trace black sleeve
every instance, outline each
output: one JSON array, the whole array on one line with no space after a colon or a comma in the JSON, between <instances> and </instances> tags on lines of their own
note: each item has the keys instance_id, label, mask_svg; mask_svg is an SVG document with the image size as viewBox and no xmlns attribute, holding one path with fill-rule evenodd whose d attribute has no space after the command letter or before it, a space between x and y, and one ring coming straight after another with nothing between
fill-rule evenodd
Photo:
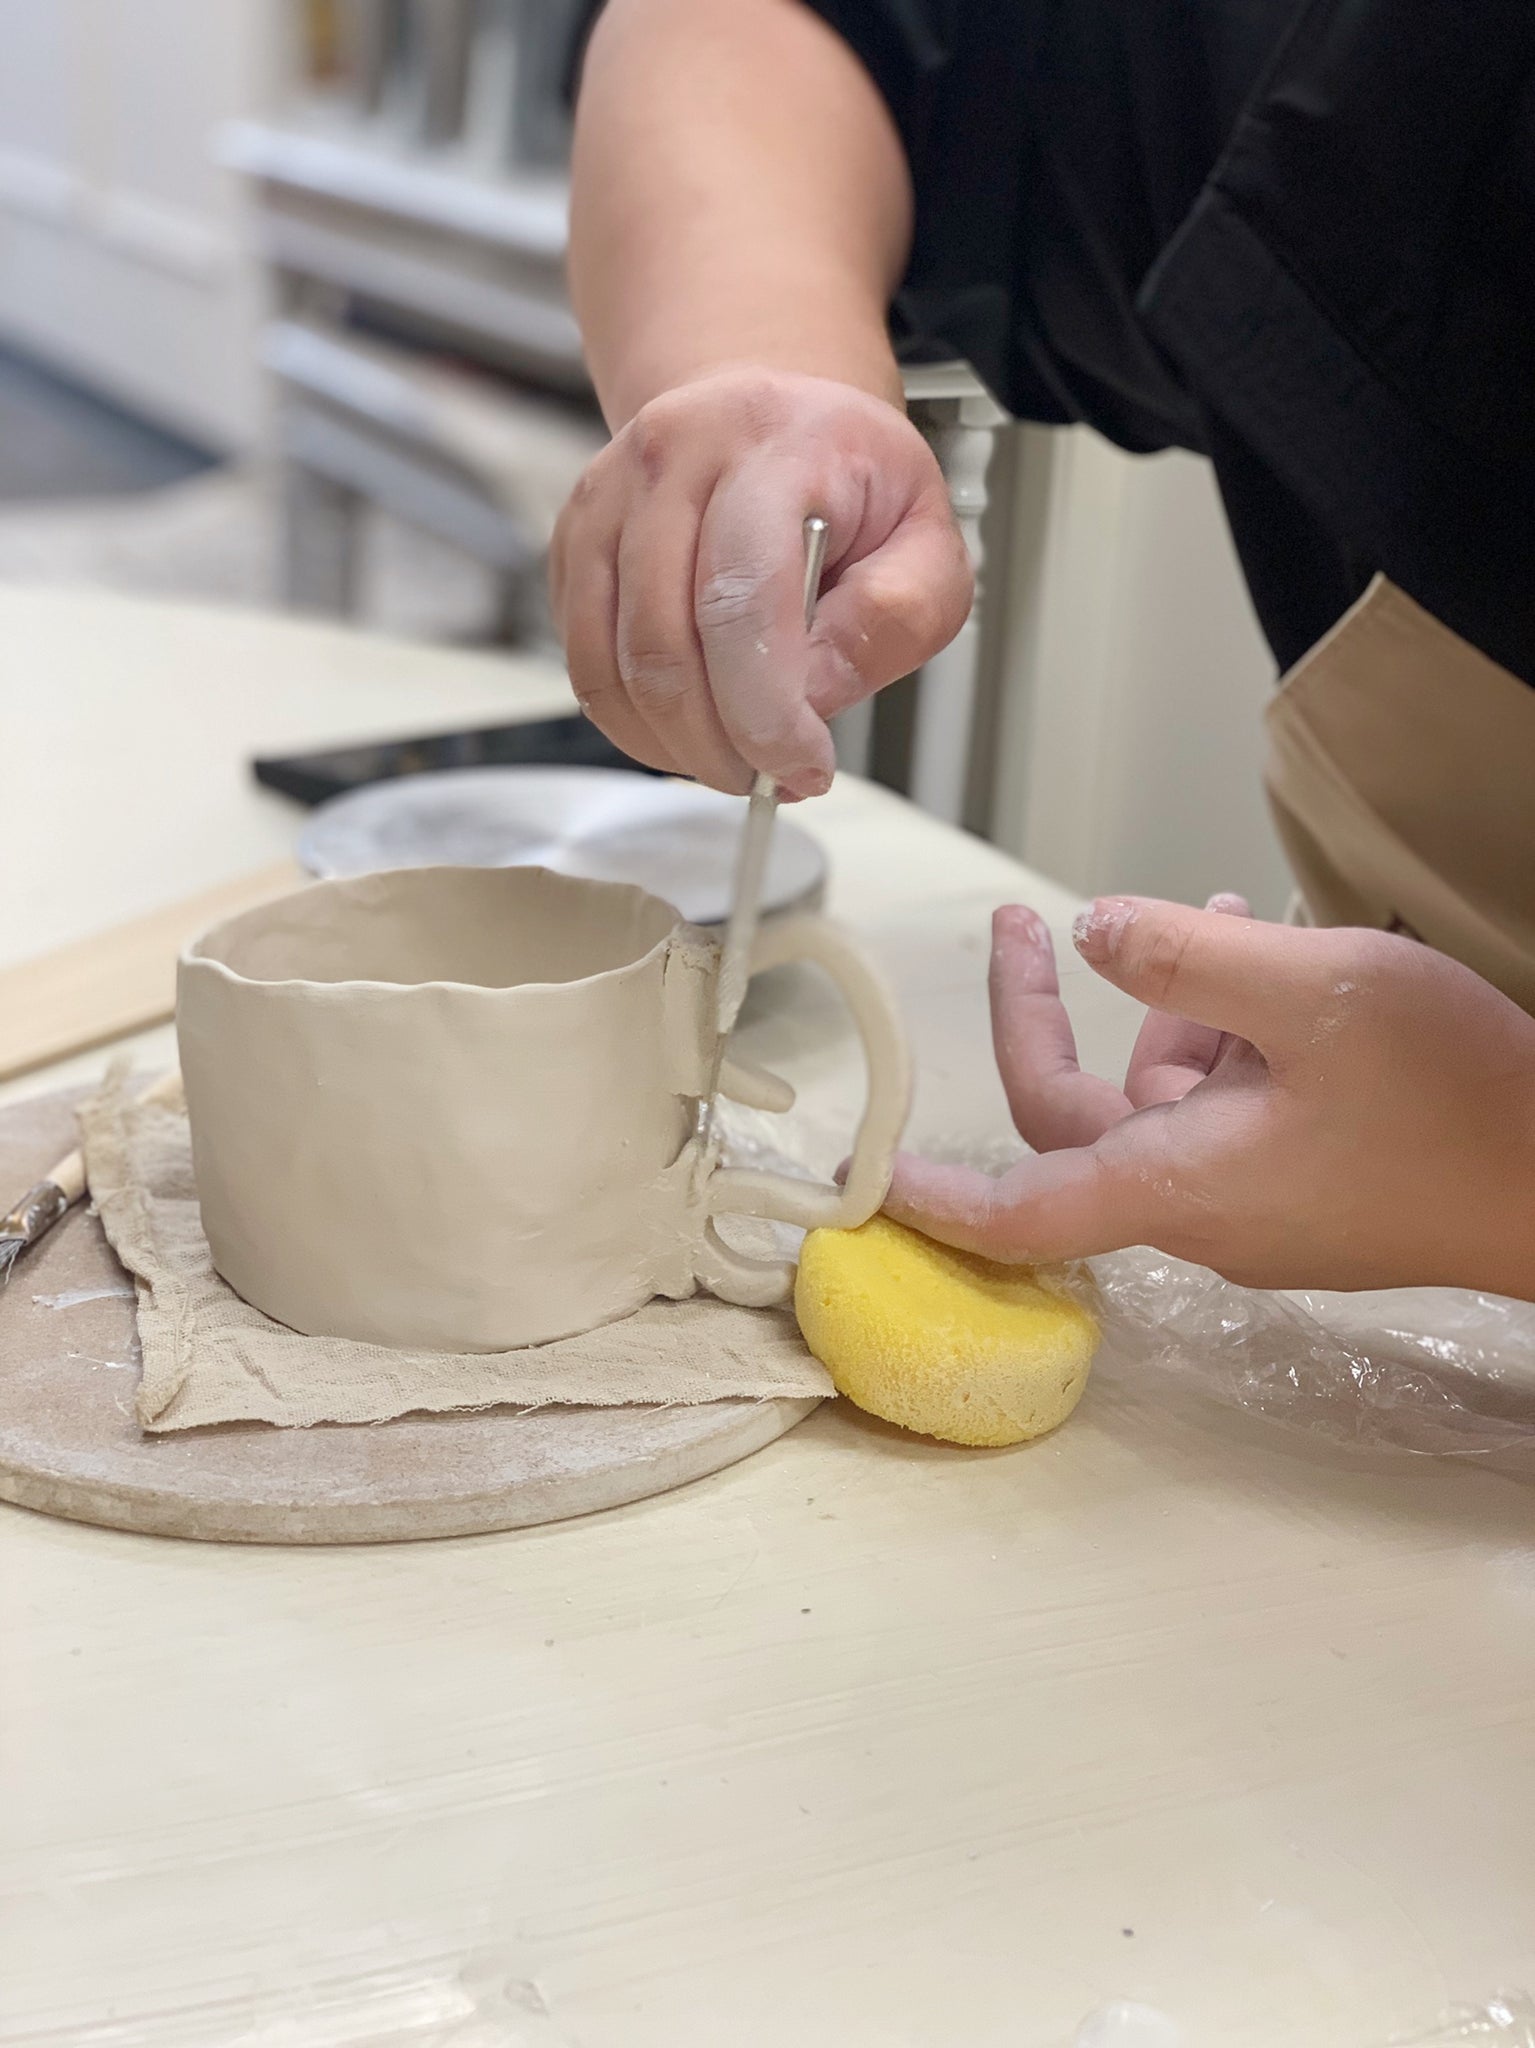
<instances>
[{"instance_id":1,"label":"black sleeve","mask_svg":"<svg viewBox=\"0 0 1535 2048\"><path fill-rule=\"evenodd\" d=\"M948 68L954 55L954 7L943 0L801 0L841 36L867 69L889 108L911 162L916 166L923 154L932 114L935 83Z\"/></svg>"},{"instance_id":2,"label":"black sleeve","mask_svg":"<svg viewBox=\"0 0 1535 2048\"><path fill-rule=\"evenodd\" d=\"M567 107L574 109L587 42L605 0L578 0L571 11L563 70L563 90Z\"/></svg>"},{"instance_id":3,"label":"black sleeve","mask_svg":"<svg viewBox=\"0 0 1535 2048\"><path fill-rule=\"evenodd\" d=\"M929 114L931 80L950 62L952 25L950 0L798 0L824 19L843 39L866 67L889 107L910 157L916 154ZM605 0L578 0L573 12L565 73L567 98L574 103L587 41Z\"/></svg>"}]
</instances>

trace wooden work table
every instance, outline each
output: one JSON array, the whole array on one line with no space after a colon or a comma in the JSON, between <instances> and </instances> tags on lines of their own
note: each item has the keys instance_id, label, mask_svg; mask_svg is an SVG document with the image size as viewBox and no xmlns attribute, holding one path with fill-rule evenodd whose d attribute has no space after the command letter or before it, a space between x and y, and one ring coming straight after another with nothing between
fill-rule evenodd
<instances>
[{"instance_id":1,"label":"wooden work table","mask_svg":"<svg viewBox=\"0 0 1535 2048\"><path fill-rule=\"evenodd\" d=\"M672 1495L584 1521L472 1541L319 1551L235 1549L132 1537L0 1509L0 2040L8 2044L371 2044L426 2048L1068 2048L1088 2013L1114 1999L1139 2001L1181 2028L1103 2034L1113 2048L1379 2048L1452 2006L1535 1984L1535 1495L1512 1478L1442 1465L1373 1466L1284 1435L1110 1362L1060 1435L1016 1452L970 1454L903 1437L835 1404L750 1461ZM2 592L0 965L281 855L297 817L248 781L249 753L560 708L569 690L547 665L385 644L332 629L86 596ZM880 791L848 782L800 815L830 851L833 908L878 951L906 1003L920 1067L916 1141L971 1145L1007 1125L986 1042L987 913L1019 897L1064 924L1066 893ZM827 1150L845 1138L828 997L754 991L747 1050L798 1082ZM1090 1061L1122 1061L1135 1019L1114 994L1080 973L1067 986Z\"/></svg>"}]
</instances>

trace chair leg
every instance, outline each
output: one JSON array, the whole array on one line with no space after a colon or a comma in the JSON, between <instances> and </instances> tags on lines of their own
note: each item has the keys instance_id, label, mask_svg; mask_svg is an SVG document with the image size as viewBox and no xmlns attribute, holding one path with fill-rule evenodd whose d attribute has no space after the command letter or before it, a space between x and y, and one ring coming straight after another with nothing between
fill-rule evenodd
<instances>
[{"instance_id":1,"label":"chair leg","mask_svg":"<svg viewBox=\"0 0 1535 2048\"><path fill-rule=\"evenodd\" d=\"M290 608L341 617L352 615L357 601L362 503L356 492L291 460L283 465L281 484L280 598Z\"/></svg>"},{"instance_id":2,"label":"chair leg","mask_svg":"<svg viewBox=\"0 0 1535 2048\"><path fill-rule=\"evenodd\" d=\"M987 503L986 477L996 438L995 422L983 412L979 421L966 417L967 406L961 401L953 419L929 433L949 487L951 502L976 573L976 602L955 639L923 668L917 706L910 795L918 805L951 824L963 823L972 761L980 648L980 608L983 591L982 519Z\"/></svg>"},{"instance_id":3,"label":"chair leg","mask_svg":"<svg viewBox=\"0 0 1535 2048\"><path fill-rule=\"evenodd\" d=\"M496 644L517 647L533 645L552 636L546 587L546 563L541 555L522 568L500 569L495 574L493 617L490 631Z\"/></svg>"}]
</instances>

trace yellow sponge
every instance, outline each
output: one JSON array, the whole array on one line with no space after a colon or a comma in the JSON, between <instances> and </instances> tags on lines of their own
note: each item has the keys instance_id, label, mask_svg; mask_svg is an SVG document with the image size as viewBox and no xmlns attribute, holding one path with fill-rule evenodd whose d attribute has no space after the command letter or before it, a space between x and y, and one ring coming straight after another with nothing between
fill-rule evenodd
<instances>
[{"instance_id":1,"label":"yellow sponge","mask_svg":"<svg viewBox=\"0 0 1535 2048\"><path fill-rule=\"evenodd\" d=\"M1037 1437L1064 1422L1079 1401L1101 1333L1090 1311L1039 1286L1030 1268L1006 1266L947 1248L881 1215L854 1231L819 1229L805 1237L794 1299L800 1327L812 1353L825 1365L839 1392L866 1410L908 1429L966 1445L998 1447Z\"/></svg>"}]
</instances>

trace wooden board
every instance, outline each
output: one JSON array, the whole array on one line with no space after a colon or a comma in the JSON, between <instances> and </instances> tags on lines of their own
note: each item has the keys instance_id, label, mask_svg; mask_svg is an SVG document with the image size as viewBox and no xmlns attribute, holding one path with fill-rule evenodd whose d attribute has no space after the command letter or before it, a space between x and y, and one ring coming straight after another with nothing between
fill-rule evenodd
<instances>
[{"instance_id":1,"label":"wooden board","mask_svg":"<svg viewBox=\"0 0 1535 2048\"><path fill-rule=\"evenodd\" d=\"M672 1489L735 1462L778 1437L818 1405L814 1400L726 1401L690 1408L554 1408L524 1414L503 1409L459 1416L419 1415L366 1426L279 1430L260 1424L230 1425L152 1438L142 1435L132 1413L139 1356L131 1285L94 1218L77 1209L15 1271L0 1301L0 1499L65 1518L142 1532L213 1541L288 1544L383 1542L484 1533L586 1515ZM0 1190L22 1192L74 1141L70 1097L53 1094L0 1110Z\"/></svg>"},{"instance_id":2,"label":"wooden board","mask_svg":"<svg viewBox=\"0 0 1535 2048\"><path fill-rule=\"evenodd\" d=\"M0 1082L166 1021L174 1014L177 959L187 942L212 924L300 886L308 878L291 859L231 879L49 953L24 960L0 972Z\"/></svg>"}]
</instances>

